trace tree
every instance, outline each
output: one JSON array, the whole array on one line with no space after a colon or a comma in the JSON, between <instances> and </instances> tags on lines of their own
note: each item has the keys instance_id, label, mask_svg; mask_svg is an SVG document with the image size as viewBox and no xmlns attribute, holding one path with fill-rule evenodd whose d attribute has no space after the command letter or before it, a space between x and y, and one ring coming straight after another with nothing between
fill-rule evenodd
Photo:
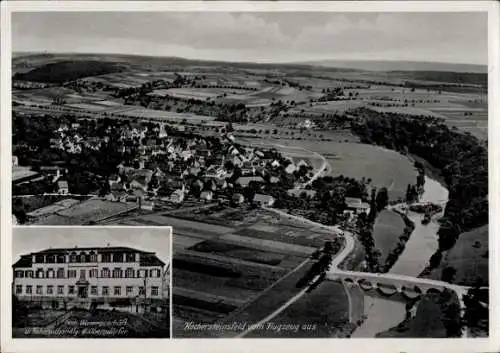
<instances>
[{"instance_id":1,"label":"tree","mask_svg":"<svg viewBox=\"0 0 500 353\"><path fill-rule=\"evenodd\" d=\"M456 270L456 269L450 266L448 266L443 269L441 279L442 281L450 283L453 283L457 271Z\"/></svg>"},{"instance_id":2,"label":"tree","mask_svg":"<svg viewBox=\"0 0 500 353\"><path fill-rule=\"evenodd\" d=\"M386 207L387 207L389 199L388 195L388 191L386 187L382 187L378 192L376 196L376 203L377 211L379 212L385 208Z\"/></svg>"}]
</instances>

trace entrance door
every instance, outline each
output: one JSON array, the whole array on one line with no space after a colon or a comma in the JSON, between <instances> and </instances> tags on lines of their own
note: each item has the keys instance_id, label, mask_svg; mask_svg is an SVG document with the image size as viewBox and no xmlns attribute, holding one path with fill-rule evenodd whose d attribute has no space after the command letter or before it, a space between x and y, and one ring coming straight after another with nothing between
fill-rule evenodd
<instances>
[{"instance_id":1,"label":"entrance door","mask_svg":"<svg viewBox=\"0 0 500 353\"><path fill-rule=\"evenodd\" d=\"M86 286L79 286L78 289L78 297L81 298L87 298L88 296L88 287Z\"/></svg>"}]
</instances>

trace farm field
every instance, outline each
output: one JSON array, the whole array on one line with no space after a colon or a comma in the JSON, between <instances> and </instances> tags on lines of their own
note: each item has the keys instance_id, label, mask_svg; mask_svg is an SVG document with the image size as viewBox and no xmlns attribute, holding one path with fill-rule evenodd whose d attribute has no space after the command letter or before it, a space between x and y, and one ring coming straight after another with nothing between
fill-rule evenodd
<instances>
[{"instance_id":1,"label":"farm field","mask_svg":"<svg viewBox=\"0 0 500 353\"><path fill-rule=\"evenodd\" d=\"M235 222L230 220L225 227L212 223L202 223L211 217L211 222L217 219L226 219L227 212L219 210L205 215L194 215L197 221L192 220L154 215L142 216L142 218L160 217L171 220L167 222L174 227L174 256L173 265L174 311L180 332L176 336L202 337L213 335L222 335L226 333L184 332L182 322L194 321L207 323L226 319L232 313L253 303L256 298L282 278L302 264L313 251L324 245L324 241L332 236L328 233L308 228L289 221L282 221L273 214L266 211L255 210L242 213L244 217ZM259 312L264 315L268 309ZM229 214L235 210L229 209ZM294 286L298 278L293 281Z\"/></svg>"},{"instance_id":2,"label":"farm field","mask_svg":"<svg viewBox=\"0 0 500 353\"><path fill-rule=\"evenodd\" d=\"M288 110L291 114L295 113L298 114L302 113L302 109L307 114L316 114L321 115L324 113L338 114L342 114L348 111L365 105L363 101L357 100L341 100L337 101L333 101L313 103L312 106L300 106L296 108Z\"/></svg>"},{"instance_id":3,"label":"farm field","mask_svg":"<svg viewBox=\"0 0 500 353\"><path fill-rule=\"evenodd\" d=\"M102 220L111 217L131 211L137 208L137 203L125 203L111 202L94 199L89 199L91 200L84 201L64 210L37 221L37 225L71 225L80 224L84 225Z\"/></svg>"},{"instance_id":4,"label":"farm field","mask_svg":"<svg viewBox=\"0 0 500 353\"><path fill-rule=\"evenodd\" d=\"M349 320L349 308L348 299L342 284L330 281L324 281L315 289L311 292L304 295L298 300L273 319L261 329L249 333L246 337L251 338L263 337L270 338L324 338L333 336L337 330L345 325ZM293 329L278 331L274 325L285 325L291 323L296 326Z\"/></svg>"},{"instance_id":5,"label":"farm field","mask_svg":"<svg viewBox=\"0 0 500 353\"><path fill-rule=\"evenodd\" d=\"M399 236L402 235L405 225L400 215L395 212L387 210L382 210L379 214L374 225L373 236L376 248L381 251L381 263L385 263L385 260L388 254L395 248L399 241Z\"/></svg>"},{"instance_id":6,"label":"farm field","mask_svg":"<svg viewBox=\"0 0 500 353\"><path fill-rule=\"evenodd\" d=\"M150 109L137 107L132 107L132 108L122 113L122 115L129 117L148 118L160 118L166 120L185 120L191 123L199 123L207 121L211 121L215 119L214 117L204 116L200 116L192 114L184 114Z\"/></svg>"},{"instance_id":7,"label":"farm field","mask_svg":"<svg viewBox=\"0 0 500 353\"><path fill-rule=\"evenodd\" d=\"M486 225L468 232L460 234L454 247L444 255L440 265L435 269L426 277L438 280L441 280L442 270L449 266L454 268L457 271L454 283L472 286L476 278L480 277L484 281L484 285L488 285L489 281L488 262L488 245L489 241L488 234L488 225Z\"/></svg>"}]
</instances>

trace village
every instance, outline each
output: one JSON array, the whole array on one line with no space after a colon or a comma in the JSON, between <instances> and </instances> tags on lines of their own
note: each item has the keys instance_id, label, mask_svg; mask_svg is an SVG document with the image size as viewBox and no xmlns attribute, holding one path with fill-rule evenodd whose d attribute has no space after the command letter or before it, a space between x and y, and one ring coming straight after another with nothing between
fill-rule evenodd
<instances>
[{"instance_id":1,"label":"village","mask_svg":"<svg viewBox=\"0 0 500 353\"><path fill-rule=\"evenodd\" d=\"M305 197L312 199L316 194L315 190L303 190L297 187L310 181L314 174L314 167L304 159L299 160L284 156L274 149L246 147L237 143L229 127L221 130L220 137L197 135L180 131L166 124L146 123L119 123L115 125L85 120L59 125L51 134L48 149L53 159L51 164L20 166L19 156L12 156L14 196L25 199L29 197L46 199L53 195L57 201L35 209L27 210L25 220L20 220L23 216L15 216L14 222L39 224L48 218L51 223L60 215L72 217L72 210L82 210L86 205L108 209L107 217L134 211L151 212L183 207L204 207L211 204L249 205L253 207L273 206L276 200L276 190L286 191L288 197L295 198ZM111 159L119 162L114 168L101 162L99 156L85 168L73 169L72 164L63 161L82 156L107 154L111 148L114 155ZM82 187L79 183L83 176L74 174L92 174L92 187ZM349 202L356 209L367 210L360 198ZM37 147L28 145L28 150L37 151ZM94 172L90 171L106 170L109 174ZM88 218L88 223L102 220ZM30 158L23 156L24 162Z\"/></svg>"}]
</instances>

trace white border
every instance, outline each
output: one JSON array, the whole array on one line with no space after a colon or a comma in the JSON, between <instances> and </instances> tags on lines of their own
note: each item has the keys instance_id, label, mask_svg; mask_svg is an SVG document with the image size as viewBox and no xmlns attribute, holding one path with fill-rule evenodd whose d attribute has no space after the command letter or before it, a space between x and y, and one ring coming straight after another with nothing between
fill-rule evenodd
<instances>
[{"instance_id":1,"label":"white border","mask_svg":"<svg viewBox=\"0 0 500 353\"><path fill-rule=\"evenodd\" d=\"M319 351L362 351L366 343L371 351L390 352L500 352L499 332L500 324L498 313L500 296L497 280L498 263L494 263L500 243L498 236L493 237L500 229L500 221L493 215L498 213L500 193L498 189L499 167L496 161L500 153L499 139L500 123L495 117L500 99L498 33L499 4L493 1L455 1L345 2L328 2L308 1L300 2L262 1L250 2L242 1L222 2L202 1L166 2L136 1L132 2L112 1L5 1L0 4L2 9L1 46L1 126L2 136L0 140L1 192L1 225L2 273L1 278L2 300L0 309L1 317L1 350L8 353L15 352L65 352L69 350L77 352L134 352L138 350L151 351L167 351L256 352L285 350L289 352ZM10 14L14 11L207 11L276 11L313 12L317 11L346 12L440 12L485 11L489 13L489 128L490 232L490 339L344 339L295 339L291 340L277 339L182 339L160 340L153 339L101 340L94 339L76 340L44 340L42 345L39 339L11 340L6 334L10 328L9 301L4 299L10 294L11 266L11 113L10 91L11 85L11 59Z\"/></svg>"}]
</instances>

